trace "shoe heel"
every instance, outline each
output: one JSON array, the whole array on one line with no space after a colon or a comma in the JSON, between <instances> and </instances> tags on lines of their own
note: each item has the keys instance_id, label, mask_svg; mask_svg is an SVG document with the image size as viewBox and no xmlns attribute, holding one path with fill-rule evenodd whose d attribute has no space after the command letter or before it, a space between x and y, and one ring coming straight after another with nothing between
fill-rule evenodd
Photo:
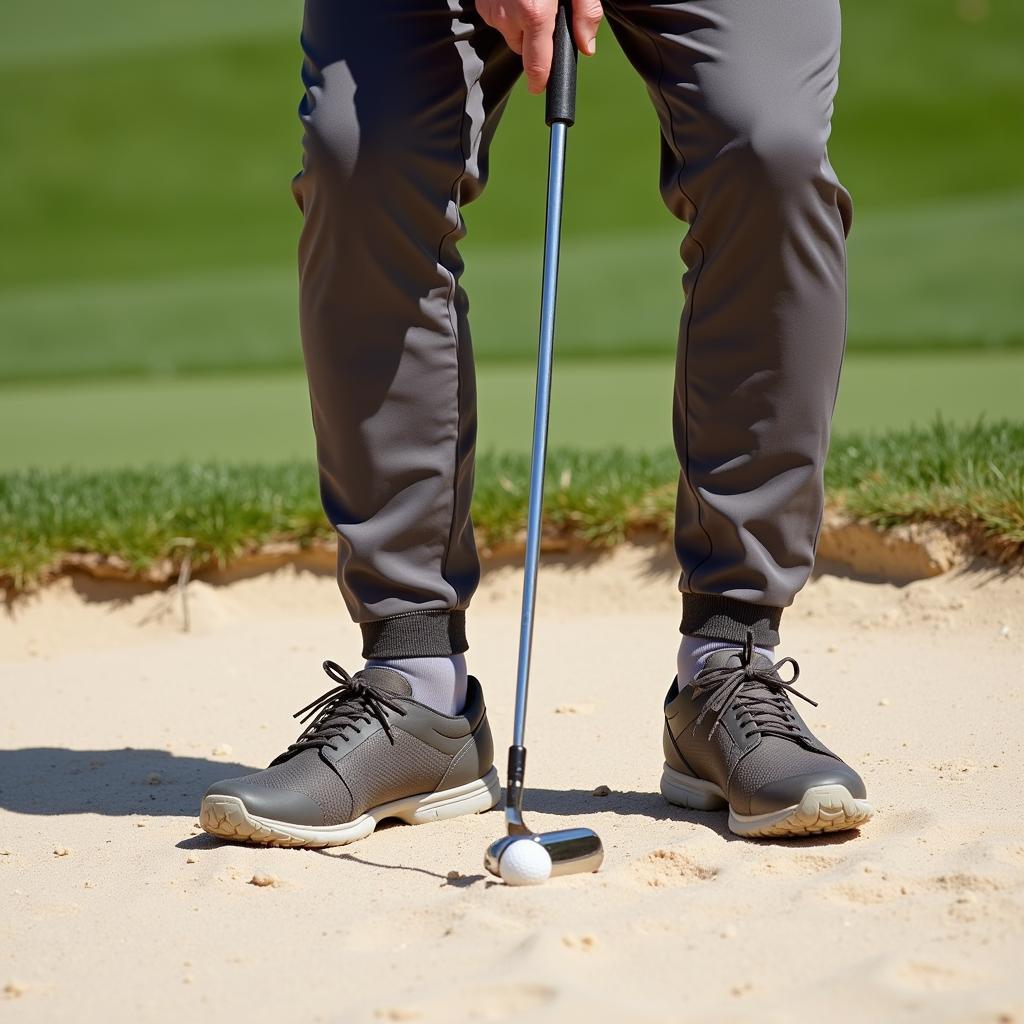
<instances>
[{"instance_id":1,"label":"shoe heel","mask_svg":"<svg viewBox=\"0 0 1024 1024\"><path fill-rule=\"evenodd\" d=\"M680 773L665 763L660 787L663 796L670 804L699 810L718 810L727 807L728 803L718 786L713 783Z\"/></svg>"},{"instance_id":2,"label":"shoe heel","mask_svg":"<svg viewBox=\"0 0 1024 1024\"><path fill-rule=\"evenodd\" d=\"M415 806L403 810L397 815L410 824L420 824L489 810L497 804L501 797L501 786L496 768L492 767L485 777L468 784L451 789L433 793L417 799Z\"/></svg>"}]
</instances>

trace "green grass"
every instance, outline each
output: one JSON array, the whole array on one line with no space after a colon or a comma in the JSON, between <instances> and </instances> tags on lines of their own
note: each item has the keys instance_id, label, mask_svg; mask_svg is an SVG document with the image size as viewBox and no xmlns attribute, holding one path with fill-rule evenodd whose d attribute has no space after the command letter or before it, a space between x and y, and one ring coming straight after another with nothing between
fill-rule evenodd
<instances>
[{"instance_id":1,"label":"green grass","mask_svg":"<svg viewBox=\"0 0 1024 1024\"><path fill-rule=\"evenodd\" d=\"M20 340L3 355L3 379L8 381L71 377L225 371L241 367L269 369L300 366L294 268L197 273L152 278L0 289L0 337ZM887 214L864 215L851 242L850 348L852 352L1024 346L1024 327L1018 298L1024 260L1008 258L1024 235L1024 193L1018 196L980 197ZM678 236L668 230L569 240L563 250L564 281L559 298L559 353L579 358L660 354L673 350L680 310ZM525 361L534 353L540 270L538 245L521 243L478 249L468 281L473 303L473 331L480 362ZM951 279L950 238L962 252L971 254L969 297Z\"/></svg>"},{"instance_id":2,"label":"green grass","mask_svg":"<svg viewBox=\"0 0 1024 1024\"><path fill-rule=\"evenodd\" d=\"M299 220L287 186L299 163L297 3L284 6L272 0L205 5L193 0L169 8L104 0L100 8L56 0L42 19L25 5L8 4L0 14L0 90L17 100L0 107L0 214L5 244L0 250L0 380L296 366L298 362L293 255ZM830 155L858 205L851 245L851 349L1021 344L1024 339L1016 297L1024 269L1024 200L1019 173L1024 145L1024 70L1017 41L1024 35L1024 7L986 0L862 0L846 6L843 72ZM579 123L571 139L560 343L563 353L609 356L671 351L679 312L679 227L663 211L657 191L658 134L645 92L605 31L598 58L582 67ZM540 101L517 91L496 142L488 195L468 209L470 285L480 361L530 358L534 344L545 147Z\"/></svg>"},{"instance_id":3,"label":"green grass","mask_svg":"<svg viewBox=\"0 0 1024 1024\"><path fill-rule=\"evenodd\" d=\"M933 520L979 530L998 541L1018 547L1024 544L1024 424L1005 422L958 428L939 420L929 428L884 434L840 436L833 445L825 473L827 491L851 514L886 528L908 521Z\"/></svg>"},{"instance_id":4,"label":"green grass","mask_svg":"<svg viewBox=\"0 0 1024 1024\"><path fill-rule=\"evenodd\" d=\"M120 558L137 571L164 559L179 561L189 550L195 567L224 562L269 541L289 539L302 544L331 536L319 506L315 473L311 463L295 461L270 465L200 463L91 473L32 470L0 475L0 577L16 590L31 585L65 553L84 552ZM1004 423L958 428L940 422L928 428L876 436L854 433L837 439L825 474L829 498L861 518L885 526L934 518L980 532L1006 548L1024 546L1024 425ZM670 450L642 456L617 450L584 452L561 449L551 454L545 520L563 535L597 548L616 544L637 528L671 530L676 462ZM508 454L481 458L473 512L482 543L492 545L515 538L524 523L527 496L528 456Z\"/></svg>"},{"instance_id":5,"label":"green grass","mask_svg":"<svg viewBox=\"0 0 1024 1024\"><path fill-rule=\"evenodd\" d=\"M40 60L64 60L86 56L112 58L119 54L142 49L152 51L189 41L241 38L269 33L295 35L302 12L301 0L222 0L213 6L204 0L178 0L172 5L140 5L133 0L103 0L102 5L84 5L71 0L55 0L47 6L47 17L39 17L39 10L27 2L6 4L0 14L0 64L27 69Z\"/></svg>"},{"instance_id":6,"label":"green grass","mask_svg":"<svg viewBox=\"0 0 1024 1024\"><path fill-rule=\"evenodd\" d=\"M0 472L23 468L102 468L183 460L266 461L310 457L313 450L308 395L301 371L250 374L211 374L192 378L91 380L0 388L0 438ZM1024 350L938 353L933 356L860 354L847 359L835 419L836 431L893 430L931 421L938 415L960 425L981 417L1019 419L1024 388ZM665 356L645 359L597 361L556 358L552 419L552 444L588 450L622 447L634 452L656 450L671 442L672 358ZM530 443L534 377L531 364L483 363L479 368L479 446L482 451L526 452Z\"/></svg>"}]
</instances>

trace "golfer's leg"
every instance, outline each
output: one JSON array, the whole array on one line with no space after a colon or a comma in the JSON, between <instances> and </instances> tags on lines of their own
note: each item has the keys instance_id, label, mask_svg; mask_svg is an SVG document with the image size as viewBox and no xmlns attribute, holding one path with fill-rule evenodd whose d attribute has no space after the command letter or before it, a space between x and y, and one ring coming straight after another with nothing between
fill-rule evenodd
<instances>
[{"instance_id":1,"label":"golfer's leg","mask_svg":"<svg viewBox=\"0 0 1024 1024\"><path fill-rule=\"evenodd\" d=\"M679 673L665 700L663 795L670 803L705 809L729 806L729 829L742 836L799 836L858 827L872 815L862 778L815 737L797 711L772 657L781 614L810 574L822 510L822 471L844 344L845 298L845 239L851 204L828 163L826 148L838 63L839 13L837 0L695 0L657 5L639 0L613 0L612 23L630 58L644 76L662 122L663 196L672 211L691 226L683 245L685 301L677 363L675 434L681 469L675 541L682 570L683 612Z\"/></svg>"},{"instance_id":2,"label":"golfer's leg","mask_svg":"<svg viewBox=\"0 0 1024 1024\"><path fill-rule=\"evenodd\" d=\"M823 511L823 468L844 345L846 290L845 235L851 220L851 201L832 170L826 152L839 60L840 20L838 0L693 0L655 5L645 0L609 0L607 13L625 51L646 81L662 127L662 194L672 212L691 226L683 244L685 303L678 350L674 426L681 471L674 542L682 569L684 634L739 643L751 629L756 645L775 645L781 612L808 579Z\"/></svg>"},{"instance_id":3,"label":"golfer's leg","mask_svg":"<svg viewBox=\"0 0 1024 1024\"><path fill-rule=\"evenodd\" d=\"M488 142L521 64L499 37L453 0L379 0L357 3L307 0L303 31L305 96L299 112L305 127L303 170L293 188L305 218L300 245L300 295L302 340L311 396L324 508L339 534L338 580L350 613L362 626L366 658L444 657L465 651L464 611L479 580L470 513L476 421L474 372L457 244L465 233L459 207L478 195L485 181Z\"/></svg>"}]
</instances>

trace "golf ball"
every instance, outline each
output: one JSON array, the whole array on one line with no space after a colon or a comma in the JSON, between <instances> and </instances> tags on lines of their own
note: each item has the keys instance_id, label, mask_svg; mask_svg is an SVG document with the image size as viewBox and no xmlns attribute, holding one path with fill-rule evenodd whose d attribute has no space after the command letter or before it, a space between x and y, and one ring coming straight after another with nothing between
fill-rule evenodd
<instances>
[{"instance_id":1,"label":"golf ball","mask_svg":"<svg viewBox=\"0 0 1024 1024\"><path fill-rule=\"evenodd\" d=\"M550 877L552 866L551 858L544 847L537 842L529 839L521 839L512 843L505 851L501 857L499 869L502 879L507 885L532 885L542 883Z\"/></svg>"}]
</instances>

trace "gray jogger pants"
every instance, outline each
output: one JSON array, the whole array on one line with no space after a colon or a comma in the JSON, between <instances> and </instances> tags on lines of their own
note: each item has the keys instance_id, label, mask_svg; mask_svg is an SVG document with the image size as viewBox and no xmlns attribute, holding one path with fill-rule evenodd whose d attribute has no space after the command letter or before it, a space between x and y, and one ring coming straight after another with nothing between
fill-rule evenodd
<instances>
[{"instance_id":1,"label":"gray jogger pants","mask_svg":"<svg viewBox=\"0 0 1024 1024\"><path fill-rule=\"evenodd\" d=\"M470 0L306 0L304 26L304 163L293 189L305 219L300 245L301 330L313 411L324 508L339 534L339 582L349 610L363 629L365 657L443 655L466 650L464 614L480 578L470 513L476 422L474 371L458 243L465 233L459 208L479 195L486 181L489 143L522 64L497 33L481 21ZM682 0L605 0L606 16L627 57L645 81L662 126L661 189L667 207L690 227L682 246L685 297L676 368L674 434L681 467L674 541L680 564L684 632L709 637L776 643L779 617L809 576L823 508L822 474L845 337L845 238L853 210L825 152L839 61L839 0Z\"/></svg>"}]
</instances>

